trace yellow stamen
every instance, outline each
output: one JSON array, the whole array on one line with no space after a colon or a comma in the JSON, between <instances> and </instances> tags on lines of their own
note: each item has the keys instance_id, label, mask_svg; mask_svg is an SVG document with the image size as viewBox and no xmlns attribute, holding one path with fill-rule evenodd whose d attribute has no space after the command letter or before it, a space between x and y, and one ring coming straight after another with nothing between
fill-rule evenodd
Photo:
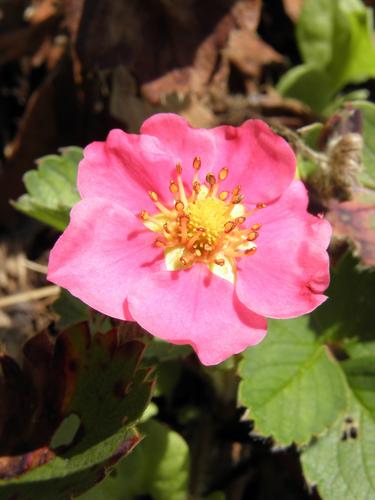
<instances>
[{"instance_id":1,"label":"yellow stamen","mask_svg":"<svg viewBox=\"0 0 375 500\"><path fill-rule=\"evenodd\" d=\"M257 248L253 241L257 239L261 223L253 223L250 228L244 228L242 224L258 210L267 206L263 203L259 203L251 210L247 210L242 203L244 198L239 184L230 191L218 192L221 182L227 179L229 171L228 167L222 167L218 172L217 176L210 172L206 176L204 183L199 177L201 162L200 156L195 156L192 162L194 173L192 177L190 190L186 190L182 180L182 166L179 162L176 166L176 178L170 180L169 189L172 196L171 203L162 204L156 192L149 190L149 195L159 212L153 216L143 209L138 215L148 229L161 235L154 242L156 247L164 249L167 269L174 270L197 263L206 264L212 272L232 282L235 280L237 260L253 254Z\"/></svg>"}]
</instances>

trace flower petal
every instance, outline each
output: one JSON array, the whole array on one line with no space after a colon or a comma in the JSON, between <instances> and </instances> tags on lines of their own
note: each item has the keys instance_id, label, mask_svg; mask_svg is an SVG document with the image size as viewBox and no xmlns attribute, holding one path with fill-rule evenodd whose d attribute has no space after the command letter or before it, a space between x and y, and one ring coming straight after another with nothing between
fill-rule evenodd
<instances>
[{"instance_id":1,"label":"flower petal","mask_svg":"<svg viewBox=\"0 0 375 500\"><path fill-rule=\"evenodd\" d=\"M294 181L280 199L255 214L251 223L261 223L257 245L257 251L252 255L238 259L238 269L236 291L240 301L257 313L274 318L288 318L311 312L327 298L322 293L329 285L329 262L326 250L331 233L330 223L306 212L307 199L306 189L300 181Z\"/></svg>"},{"instance_id":2,"label":"flower petal","mask_svg":"<svg viewBox=\"0 0 375 500\"><path fill-rule=\"evenodd\" d=\"M182 177L185 185L191 189L193 174L194 176L193 161L198 155L201 159L201 164L200 177L203 182L207 173L215 170L216 148L215 139L210 129L192 128L186 120L180 116L170 113L161 113L154 115L146 120L141 127L141 133L156 137L160 142L162 149L169 152L172 158L174 163L181 163L183 168L182 173Z\"/></svg>"},{"instance_id":3,"label":"flower petal","mask_svg":"<svg viewBox=\"0 0 375 500\"><path fill-rule=\"evenodd\" d=\"M248 120L239 127L223 126L211 129L216 141L216 164L229 167L229 174L222 186L225 191L238 184L241 186L241 192L244 196L247 203L268 202L279 197L292 181L294 177L296 168L296 159L293 151L287 142L281 137L275 134L266 123L260 120Z\"/></svg>"},{"instance_id":4,"label":"flower petal","mask_svg":"<svg viewBox=\"0 0 375 500\"><path fill-rule=\"evenodd\" d=\"M105 142L95 142L86 147L84 151L84 158L80 163L78 173L78 189L82 198L91 197L99 197L116 202L134 213L138 213L143 209L155 211L154 205L148 194L150 190L156 192L162 201L170 201L171 197L169 190L169 180L175 170L175 163L169 151L161 149L159 141L153 137L142 135L128 134L120 130L116 129L110 132Z\"/></svg>"},{"instance_id":5,"label":"flower petal","mask_svg":"<svg viewBox=\"0 0 375 500\"><path fill-rule=\"evenodd\" d=\"M149 272L155 262L162 258L162 253L152 245L156 236L143 226L137 218L120 206L99 198L88 198L81 201L71 210L71 222L50 253L48 272L48 279L65 288L93 308L110 316L121 319L131 319L124 312L123 304L128 293L129 284L144 273Z\"/></svg>"},{"instance_id":6,"label":"flower petal","mask_svg":"<svg viewBox=\"0 0 375 500\"><path fill-rule=\"evenodd\" d=\"M217 364L234 354L241 352L247 347L261 341L266 333L266 319L246 309L234 296L234 288L229 282L215 276L204 265L196 265L189 270L151 273L134 282L128 300L129 312L141 326L154 335L175 344L191 344L204 365Z\"/></svg>"},{"instance_id":7,"label":"flower petal","mask_svg":"<svg viewBox=\"0 0 375 500\"><path fill-rule=\"evenodd\" d=\"M156 136L167 150L175 155L176 161L182 161L183 165L188 167L185 182L191 183L191 172L190 167L195 156L201 156L202 166L200 173L200 180L204 181L206 173L211 172L217 175L222 167L229 167L229 176L222 184L223 190L232 190L236 185L241 184L241 191L245 196L245 201L249 203L267 202L280 196L294 178L296 166L295 156L292 149L284 139L274 133L266 123L260 120L248 120L239 127L223 126L211 129L195 129L190 126L185 119L173 114L157 114L145 121L141 129L141 133Z\"/></svg>"}]
</instances>

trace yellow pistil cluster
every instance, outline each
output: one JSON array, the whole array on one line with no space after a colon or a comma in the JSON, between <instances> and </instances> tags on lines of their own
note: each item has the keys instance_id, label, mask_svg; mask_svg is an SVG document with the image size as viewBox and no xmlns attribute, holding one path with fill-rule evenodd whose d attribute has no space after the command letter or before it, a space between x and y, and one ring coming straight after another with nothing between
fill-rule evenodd
<instances>
[{"instance_id":1,"label":"yellow pistil cluster","mask_svg":"<svg viewBox=\"0 0 375 500\"><path fill-rule=\"evenodd\" d=\"M159 212L154 216L145 211L140 212L140 216L146 227L159 234L154 242L156 246L164 249L167 269L174 270L191 266L196 263L204 263L216 274L234 283L236 268L236 259L253 254L257 247L255 243L261 225L257 223L248 228L243 227L247 217L251 215L256 211L267 206L263 203L258 203L252 211L247 211L242 203L241 187L236 185L231 192L220 190L220 185L227 177L230 170L226 167L221 169L217 178L212 173L208 173L203 184L199 179L199 172L201 165L201 159L197 156L193 161L194 175L190 194L186 192L181 178L182 168L180 164L176 164L176 180L170 180L169 189L173 198L173 205L167 206L161 203L157 194L152 191L148 193Z\"/></svg>"}]
</instances>

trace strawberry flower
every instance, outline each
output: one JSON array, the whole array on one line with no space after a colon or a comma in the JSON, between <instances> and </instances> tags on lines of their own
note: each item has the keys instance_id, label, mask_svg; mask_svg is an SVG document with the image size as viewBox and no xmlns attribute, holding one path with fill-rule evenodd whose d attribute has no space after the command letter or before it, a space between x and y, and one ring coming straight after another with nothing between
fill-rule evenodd
<instances>
[{"instance_id":1,"label":"strawberry flower","mask_svg":"<svg viewBox=\"0 0 375 500\"><path fill-rule=\"evenodd\" d=\"M308 197L304 185L295 179L295 157L289 145L260 120L249 120L239 127L223 126L209 130L191 128L183 118L172 114L157 114L145 121L138 136L113 129L105 142L95 142L86 147L78 174L78 188L82 199L71 211L71 222L52 250L50 255L48 279L65 288L96 310L113 317L137 322L150 333L174 344L191 344L202 362L207 365L216 364L262 340L267 331L266 318L290 318L310 312L326 299L323 293L329 282L327 247L331 232L329 223L307 212Z\"/></svg>"}]
</instances>

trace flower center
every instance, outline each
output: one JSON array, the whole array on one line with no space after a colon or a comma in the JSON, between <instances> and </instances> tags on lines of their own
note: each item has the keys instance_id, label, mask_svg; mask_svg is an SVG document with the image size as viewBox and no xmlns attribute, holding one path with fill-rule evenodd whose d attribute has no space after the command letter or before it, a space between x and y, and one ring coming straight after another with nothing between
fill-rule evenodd
<instances>
[{"instance_id":1,"label":"flower center","mask_svg":"<svg viewBox=\"0 0 375 500\"><path fill-rule=\"evenodd\" d=\"M148 194L158 210L157 214L151 215L145 211L140 212L140 217L147 228L159 235L154 242L156 246L164 249L167 269L175 270L190 266L199 262L207 265L211 271L229 281L234 282L236 269L236 259L253 254L257 247L255 243L261 225L257 223L248 228L243 228L246 218L267 205L259 203L249 212L242 203L243 197L240 193L241 187L236 185L231 192L220 190L221 182L227 178L229 171L227 167L221 169L217 178L211 173L207 174L204 183L200 182L198 174L201 164L200 157L195 157L193 163L195 172L190 193L186 192L181 178L182 168L178 163L176 167L176 179L170 180L169 189L173 197L171 205L167 206L161 203L157 194L152 191Z\"/></svg>"},{"instance_id":2,"label":"flower center","mask_svg":"<svg viewBox=\"0 0 375 500\"><path fill-rule=\"evenodd\" d=\"M187 226L188 234L188 238L192 238L195 234L199 237L196 242L196 248L201 247L202 251L206 244L214 246L222 233L225 225L228 220L228 205L224 202L215 198L207 198L205 199L197 200L193 203L190 203L187 209L187 216L190 218ZM200 228L204 228L204 231L200 231Z\"/></svg>"}]
</instances>

